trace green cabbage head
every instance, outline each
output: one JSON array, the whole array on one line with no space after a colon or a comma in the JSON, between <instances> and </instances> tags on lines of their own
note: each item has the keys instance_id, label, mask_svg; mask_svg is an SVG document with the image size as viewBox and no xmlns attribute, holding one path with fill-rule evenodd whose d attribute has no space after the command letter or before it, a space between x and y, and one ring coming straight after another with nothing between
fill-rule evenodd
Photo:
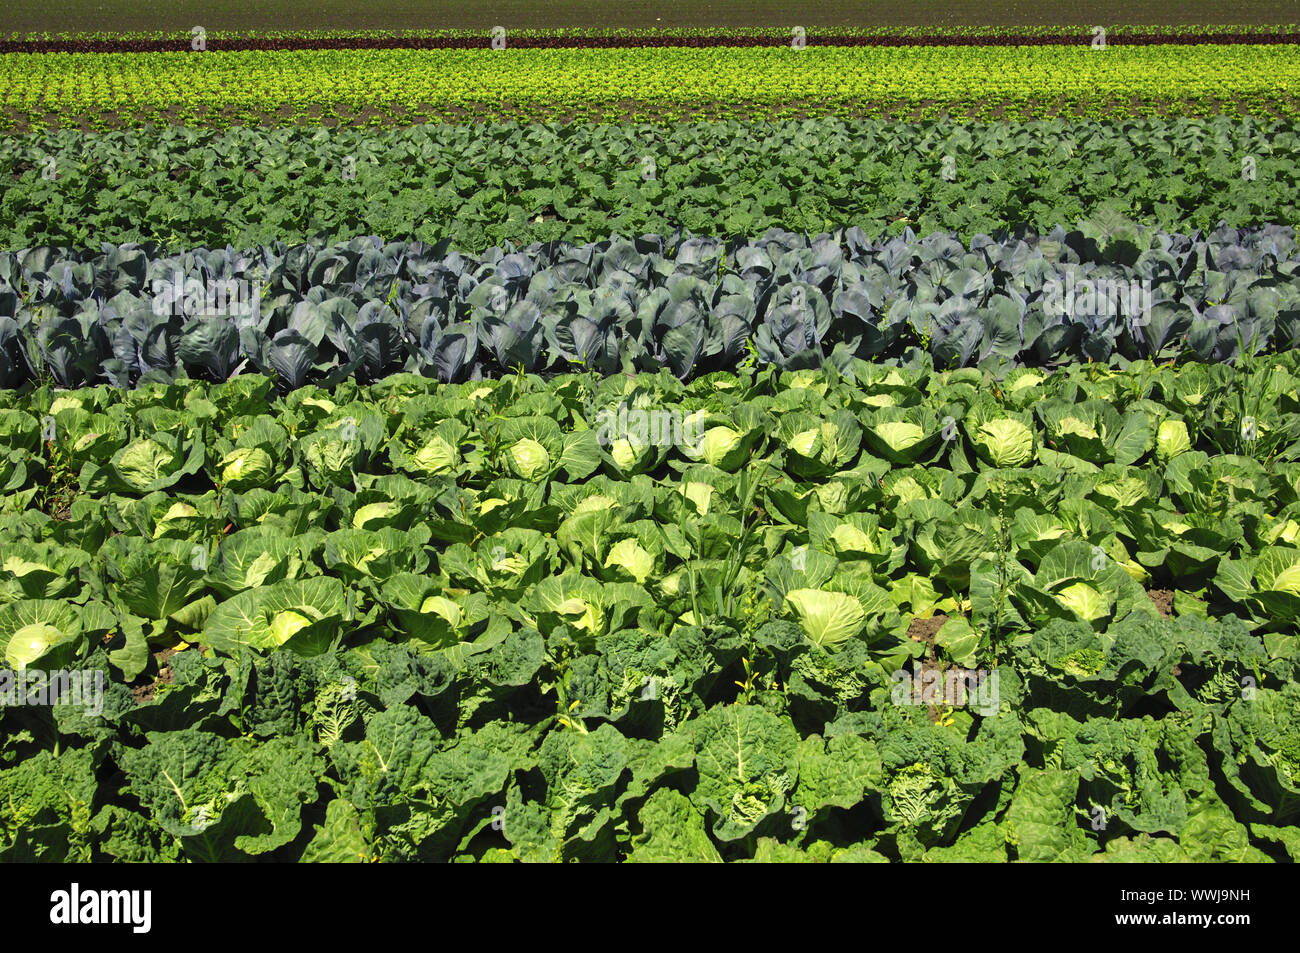
<instances>
[{"instance_id":1,"label":"green cabbage head","mask_svg":"<svg viewBox=\"0 0 1300 953\"><path fill-rule=\"evenodd\" d=\"M1158 461L1164 463L1171 459L1175 456L1191 449L1191 441L1185 422L1177 420L1165 420L1159 426L1156 442L1156 453Z\"/></svg>"},{"instance_id":2,"label":"green cabbage head","mask_svg":"<svg viewBox=\"0 0 1300 953\"><path fill-rule=\"evenodd\" d=\"M861 632L866 622L865 613L859 600L845 593L824 591L813 589L798 589L786 593L786 601L792 608L808 638L819 646L829 649L841 645Z\"/></svg>"},{"instance_id":3,"label":"green cabbage head","mask_svg":"<svg viewBox=\"0 0 1300 953\"><path fill-rule=\"evenodd\" d=\"M1032 429L1015 418L998 418L982 422L971 436L972 442L993 465L999 468L1023 467L1031 464L1034 454L1034 438Z\"/></svg>"},{"instance_id":4,"label":"green cabbage head","mask_svg":"<svg viewBox=\"0 0 1300 953\"><path fill-rule=\"evenodd\" d=\"M231 489L237 490L262 486L274 477L274 462L269 454L261 448L243 448L232 451L220 461L221 483Z\"/></svg>"},{"instance_id":5,"label":"green cabbage head","mask_svg":"<svg viewBox=\"0 0 1300 953\"><path fill-rule=\"evenodd\" d=\"M509 458L514 470L521 478L535 482L544 478L550 468L551 458L545 447L537 441L530 438L523 438L510 448Z\"/></svg>"},{"instance_id":6,"label":"green cabbage head","mask_svg":"<svg viewBox=\"0 0 1300 953\"><path fill-rule=\"evenodd\" d=\"M454 468L457 464L459 455L456 449L441 436L435 436L411 456L415 464L426 473L437 473Z\"/></svg>"},{"instance_id":7,"label":"green cabbage head","mask_svg":"<svg viewBox=\"0 0 1300 953\"><path fill-rule=\"evenodd\" d=\"M700 441L700 452L706 463L724 470L732 470L737 468L743 460L742 446L743 434L729 427L717 426L706 431Z\"/></svg>"}]
</instances>

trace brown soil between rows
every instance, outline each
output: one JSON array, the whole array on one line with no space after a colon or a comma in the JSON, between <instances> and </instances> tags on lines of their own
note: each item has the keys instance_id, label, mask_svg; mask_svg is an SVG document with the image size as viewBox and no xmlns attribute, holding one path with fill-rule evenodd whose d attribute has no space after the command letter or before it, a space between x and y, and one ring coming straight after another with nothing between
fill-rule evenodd
<instances>
[{"instance_id":1,"label":"brown soil between rows","mask_svg":"<svg viewBox=\"0 0 1300 953\"><path fill-rule=\"evenodd\" d=\"M134 686L131 691L138 704L147 703L153 699L161 685L173 683L174 673L169 663L169 659L178 652L173 648L166 648L152 653L158 670L158 675L148 682Z\"/></svg>"},{"instance_id":2,"label":"brown soil between rows","mask_svg":"<svg viewBox=\"0 0 1300 953\"><path fill-rule=\"evenodd\" d=\"M352 37L241 37L206 40L206 51L268 51L374 49L491 49L491 37L438 37L356 36ZM633 48L788 47L791 42L790 32L774 32L770 35L649 36L641 35L575 36L507 36L507 48L532 49L616 49ZM1090 44L1091 35L1039 35L1010 31L995 36L933 34L929 35L808 35L807 46L873 47L1060 46ZM140 40L0 40L0 53L103 53L192 52L190 37L174 39ZM1199 34L1130 33L1113 35L1106 41L1112 46L1300 44L1300 32L1268 32L1229 34L1207 32Z\"/></svg>"},{"instance_id":3,"label":"brown soil between rows","mask_svg":"<svg viewBox=\"0 0 1300 953\"><path fill-rule=\"evenodd\" d=\"M908 637L914 641L924 641L930 648L930 654L933 655L933 650L936 634L948 620L947 615L938 615L928 618L915 617L910 621L907 633Z\"/></svg>"},{"instance_id":4,"label":"brown soil between rows","mask_svg":"<svg viewBox=\"0 0 1300 953\"><path fill-rule=\"evenodd\" d=\"M107 109L96 114L48 111L37 115L10 107L0 109L0 134L16 135L66 128L89 132L163 124L220 128L235 125L282 128L298 125L337 128L401 128L426 124L491 122L550 123L681 121L685 122L733 119L797 120L822 118L921 121L937 118L926 113L936 105L935 101L905 102L852 101L833 107L801 100L778 103L699 102L688 105L625 101L568 105L558 102L526 103L423 103L412 106L383 103L357 109L343 104L315 103L298 111L288 104L231 118L212 108L206 115L186 116L179 104L150 114L134 114L128 103L121 110ZM1094 112L1114 109L1124 116L1252 116L1262 119L1284 119L1300 111L1300 96L1279 94L1253 106L1241 100L1203 103L1188 99L1151 99L1134 102L1118 97L1089 104ZM954 103L942 109L939 117L959 121L1026 121L1030 118L1082 118L1088 114L1088 106L990 100L978 104ZM650 119L651 114L663 116L671 111L671 119Z\"/></svg>"},{"instance_id":5,"label":"brown soil between rows","mask_svg":"<svg viewBox=\"0 0 1300 953\"><path fill-rule=\"evenodd\" d=\"M1165 589L1155 589L1147 591L1147 595L1160 613L1165 618L1170 618L1173 614L1174 591Z\"/></svg>"},{"instance_id":6,"label":"brown soil between rows","mask_svg":"<svg viewBox=\"0 0 1300 953\"><path fill-rule=\"evenodd\" d=\"M944 677L945 668L936 660L935 642L937 633L949 619L945 614L926 618L914 617L908 625L907 635L910 640L927 643L926 657L920 661L918 674L923 675L931 671L938 671L941 682ZM943 716L943 706L929 705L926 710L932 723L939 723Z\"/></svg>"}]
</instances>

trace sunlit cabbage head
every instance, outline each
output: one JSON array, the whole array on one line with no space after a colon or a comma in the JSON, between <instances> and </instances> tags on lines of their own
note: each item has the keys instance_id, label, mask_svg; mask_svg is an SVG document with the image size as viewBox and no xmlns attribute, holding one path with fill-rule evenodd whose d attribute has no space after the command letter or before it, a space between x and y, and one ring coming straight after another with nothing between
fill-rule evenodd
<instances>
[{"instance_id":1,"label":"sunlit cabbage head","mask_svg":"<svg viewBox=\"0 0 1300 953\"><path fill-rule=\"evenodd\" d=\"M1300 549L1287 546L1273 546L1263 549L1254 563L1254 580L1259 590L1275 593L1282 593L1293 597L1300 596Z\"/></svg>"},{"instance_id":2,"label":"sunlit cabbage head","mask_svg":"<svg viewBox=\"0 0 1300 953\"><path fill-rule=\"evenodd\" d=\"M364 529L373 526L381 526L401 512L401 505L390 501L382 501L363 505L354 512L352 523L355 528Z\"/></svg>"},{"instance_id":3,"label":"sunlit cabbage head","mask_svg":"<svg viewBox=\"0 0 1300 953\"><path fill-rule=\"evenodd\" d=\"M569 598L556 607L556 612L565 617L568 624L577 629L584 630L593 635L599 635L603 632L604 621L603 614L597 606L578 598Z\"/></svg>"},{"instance_id":4,"label":"sunlit cabbage head","mask_svg":"<svg viewBox=\"0 0 1300 953\"><path fill-rule=\"evenodd\" d=\"M1058 421L1056 428L1059 435L1064 436L1076 436L1091 440L1098 439L1097 431L1088 423L1074 416L1065 416Z\"/></svg>"},{"instance_id":5,"label":"sunlit cabbage head","mask_svg":"<svg viewBox=\"0 0 1300 953\"><path fill-rule=\"evenodd\" d=\"M155 525L154 532L154 538L160 538L170 532L186 535L203 526L205 522L197 509L190 504L178 501L172 504Z\"/></svg>"},{"instance_id":6,"label":"sunlit cabbage head","mask_svg":"<svg viewBox=\"0 0 1300 953\"><path fill-rule=\"evenodd\" d=\"M830 592L813 589L798 589L786 593L786 602L793 610L805 634L811 641L824 648L835 648L861 633L867 618L860 602L852 596L842 592Z\"/></svg>"},{"instance_id":7,"label":"sunlit cabbage head","mask_svg":"<svg viewBox=\"0 0 1300 953\"><path fill-rule=\"evenodd\" d=\"M284 610L277 613L270 619L269 628L271 639L276 646L282 646L297 632L311 625L311 620L296 611Z\"/></svg>"},{"instance_id":8,"label":"sunlit cabbage head","mask_svg":"<svg viewBox=\"0 0 1300 953\"><path fill-rule=\"evenodd\" d=\"M1023 368L1012 371L1007 377L1004 383L1004 391L1010 393L1015 393L1038 386L1045 380L1045 375L1040 371L1032 369Z\"/></svg>"},{"instance_id":9,"label":"sunlit cabbage head","mask_svg":"<svg viewBox=\"0 0 1300 953\"><path fill-rule=\"evenodd\" d=\"M849 489L843 482L835 481L814 484L814 492L822 509L828 513L836 514L844 512L849 499Z\"/></svg>"},{"instance_id":10,"label":"sunlit cabbage head","mask_svg":"<svg viewBox=\"0 0 1300 953\"><path fill-rule=\"evenodd\" d=\"M530 438L523 438L510 447L509 458L514 472L522 478L531 481L537 481L545 477L551 465L551 458L545 447L537 441Z\"/></svg>"},{"instance_id":11,"label":"sunlit cabbage head","mask_svg":"<svg viewBox=\"0 0 1300 953\"><path fill-rule=\"evenodd\" d=\"M19 628L11 637L5 653L6 661L16 670L22 670L38 659L51 647L64 639L63 633L56 626L38 622Z\"/></svg>"},{"instance_id":12,"label":"sunlit cabbage head","mask_svg":"<svg viewBox=\"0 0 1300 953\"><path fill-rule=\"evenodd\" d=\"M822 451L823 439L822 429L819 427L796 434L789 442L790 449L802 456L810 458L816 457Z\"/></svg>"},{"instance_id":13,"label":"sunlit cabbage head","mask_svg":"<svg viewBox=\"0 0 1300 953\"><path fill-rule=\"evenodd\" d=\"M1109 598L1092 586L1083 582L1077 582L1064 587L1055 593L1056 600L1084 621L1092 623L1102 621L1110 615L1112 606Z\"/></svg>"},{"instance_id":14,"label":"sunlit cabbage head","mask_svg":"<svg viewBox=\"0 0 1300 953\"><path fill-rule=\"evenodd\" d=\"M678 485L678 492L693 503L699 513L703 515L708 513L713 489L710 484L692 481L688 481Z\"/></svg>"},{"instance_id":15,"label":"sunlit cabbage head","mask_svg":"<svg viewBox=\"0 0 1300 953\"><path fill-rule=\"evenodd\" d=\"M1166 462L1179 454L1191 449L1191 442L1188 430L1185 422L1178 420L1165 420L1159 426L1156 442L1156 452L1157 458L1161 463Z\"/></svg>"},{"instance_id":16,"label":"sunlit cabbage head","mask_svg":"<svg viewBox=\"0 0 1300 953\"><path fill-rule=\"evenodd\" d=\"M413 462L421 471L433 474L454 468L458 464L459 455L456 449L441 436L437 434L412 455Z\"/></svg>"},{"instance_id":17,"label":"sunlit cabbage head","mask_svg":"<svg viewBox=\"0 0 1300 953\"><path fill-rule=\"evenodd\" d=\"M1149 487L1145 480L1134 477L1122 477L1097 484L1093 492L1100 496L1107 497L1115 501L1117 506L1125 508L1131 508L1139 506L1149 495Z\"/></svg>"},{"instance_id":18,"label":"sunlit cabbage head","mask_svg":"<svg viewBox=\"0 0 1300 953\"><path fill-rule=\"evenodd\" d=\"M1261 532L1262 541L1268 544L1282 543L1289 544L1295 544L1300 538L1300 523L1293 519L1277 520Z\"/></svg>"},{"instance_id":19,"label":"sunlit cabbage head","mask_svg":"<svg viewBox=\"0 0 1300 953\"><path fill-rule=\"evenodd\" d=\"M117 462L117 469L123 480L134 489L143 491L151 484L168 473L176 457L170 450L150 439L143 439L132 442L122 453Z\"/></svg>"},{"instance_id":20,"label":"sunlit cabbage head","mask_svg":"<svg viewBox=\"0 0 1300 953\"><path fill-rule=\"evenodd\" d=\"M875 424L870 431L890 452L896 460L910 457L909 451L925 440L926 435L922 427L909 421L889 421Z\"/></svg>"},{"instance_id":21,"label":"sunlit cabbage head","mask_svg":"<svg viewBox=\"0 0 1300 953\"><path fill-rule=\"evenodd\" d=\"M789 389L805 389L810 390L820 395L825 395L828 385L825 376L821 371L813 370L799 370L788 373L785 383Z\"/></svg>"},{"instance_id":22,"label":"sunlit cabbage head","mask_svg":"<svg viewBox=\"0 0 1300 953\"><path fill-rule=\"evenodd\" d=\"M77 438L73 444L72 449L74 456L85 456L98 457L104 449L113 445L113 438L108 435L94 431L83 434Z\"/></svg>"},{"instance_id":23,"label":"sunlit cabbage head","mask_svg":"<svg viewBox=\"0 0 1300 953\"><path fill-rule=\"evenodd\" d=\"M721 469L736 469L744 457L739 452L742 445L743 436L740 432L725 426L718 426L709 429L700 439L700 452L706 463Z\"/></svg>"},{"instance_id":24,"label":"sunlit cabbage head","mask_svg":"<svg viewBox=\"0 0 1300 953\"><path fill-rule=\"evenodd\" d=\"M341 484L350 480L355 453L355 446L331 431L327 436L306 443L303 449L304 457L308 463L332 482Z\"/></svg>"},{"instance_id":25,"label":"sunlit cabbage head","mask_svg":"<svg viewBox=\"0 0 1300 953\"><path fill-rule=\"evenodd\" d=\"M301 403L304 408L313 408L326 416L332 415L337 409L337 405L333 402L324 398L306 397L302 399Z\"/></svg>"},{"instance_id":26,"label":"sunlit cabbage head","mask_svg":"<svg viewBox=\"0 0 1300 953\"><path fill-rule=\"evenodd\" d=\"M625 472L636 471L652 459L652 448L648 443L640 441L634 442L624 438L619 438L613 442L610 451L611 456L619 469Z\"/></svg>"},{"instance_id":27,"label":"sunlit cabbage head","mask_svg":"<svg viewBox=\"0 0 1300 953\"><path fill-rule=\"evenodd\" d=\"M605 494L593 494L582 499L573 507L572 515L577 516L585 513L613 509L619 505L617 499Z\"/></svg>"},{"instance_id":28,"label":"sunlit cabbage head","mask_svg":"<svg viewBox=\"0 0 1300 953\"><path fill-rule=\"evenodd\" d=\"M995 466L1000 468L1023 467L1032 463L1034 446L1033 431L1019 420L1012 418L998 418L981 423L971 436L974 443Z\"/></svg>"},{"instance_id":29,"label":"sunlit cabbage head","mask_svg":"<svg viewBox=\"0 0 1300 953\"><path fill-rule=\"evenodd\" d=\"M266 451L260 448L244 448L235 450L223 457L219 465L221 483L228 488L235 490L260 486L270 481L274 476L274 461Z\"/></svg>"},{"instance_id":30,"label":"sunlit cabbage head","mask_svg":"<svg viewBox=\"0 0 1300 953\"><path fill-rule=\"evenodd\" d=\"M61 411L69 409L82 409L85 405L86 397L76 394L68 393L66 394L61 394L54 399L49 407L48 414L51 417L57 417Z\"/></svg>"},{"instance_id":31,"label":"sunlit cabbage head","mask_svg":"<svg viewBox=\"0 0 1300 953\"><path fill-rule=\"evenodd\" d=\"M460 626L462 619L462 611L460 605L445 597L436 595L425 598L422 603L420 611L424 614L434 614L440 616L454 629Z\"/></svg>"},{"instance_id":32,"label":"sunlit cabbage head","mask_svg":"<svg viewBox=\"0 0 1300 953\"><path fill-rule=\"evenodd\" d=\"M643 583L654 569L654 557L633 538L625 538L614 545L604 563L605 567L620 570L634 579L638 584Z\"/></svg>"},{"instance_id":33,"label":"sunlit cabbage head","mask_svg":"<svg viewBox=\"0 0 1300 953\"><path fill-rule=\"evenodd\" d=\"M833 530L831 537L836 550L843 553L858 553L873 554L878 551L870 535L851 523L842 523Z\"/></svg>"}]
</instances>

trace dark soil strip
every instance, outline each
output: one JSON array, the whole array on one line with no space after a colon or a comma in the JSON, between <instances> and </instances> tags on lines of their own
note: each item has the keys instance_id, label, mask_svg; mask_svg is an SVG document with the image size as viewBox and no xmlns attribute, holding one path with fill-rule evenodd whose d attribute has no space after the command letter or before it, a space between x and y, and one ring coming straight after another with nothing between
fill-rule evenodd
<instances>
[{"instance_id":1,"label":"dark soil strip","mask_svg":"<svg viewBox=\"0 0 1300 953\"><path fill-rule=\"evenodd\" d=\"M907 635L911 640L926 643L926 657L917 662L915 671L918 676L924 677L931 672L937 672L937 684L941 689L947 682L947 669L936 660L936 637L938 632L949 619L944 615L938 615L928 618L914 617L909 624ZM937 724L943 719L944 705L929 705L928 716L933 723Z\"/></svg>"},{"instance_id":2,"label":"dark soil strip","mask_svg":"<svg viewBox=\"0 0 1300 953\"><path fill-rule=\"evenodd\" d=\"M142 704L152 701L161 685L173 683L174 675L169 660L177 651L173 648L166 648L152 653L158 672L157 676L151 679L143 674L132 687L132 692L137 703Z\"/></svg>"},{"instance_id":3,"label":"dark soil strip","mask_svg":"<svg viewBox=\"0 0 1300 953\"><path fill-rule=\"evenodd\" d=\"M948 621L948 617L943 614L927 618L915 617L910 621L907 633L909 639L927 643L930 659L934 656L935 637L939 629Z\"/></svg>"},{"instance_id":4,"label":"dark soil strip","mask_svg":"<svg viewBox=\"0 0 1300 953\"><path fill-rule=\"evenodd\" d=\"M1163 618L1170 618L1173 614L1174 592L1170 590L1157 589L1159 590L1148 590L1147 594Z\"/></svg>"},{"instance_id":5,"label":"dark soil strip","mask_svg":"<svg viewBox=\"0 0 1300 953\"><path fill-rule=\"evenodd\" d=\"M75 33L95 31L188 31L192 25L203 25L209 33L245 31L476 30L485 32L495 24L540 31L559 28L631 30L638 29L764 28L787 35L796 23L808 29L831 27L882 30L905 27L941 29L1003 27L1013 31L1035 26L1057 28L1096 24L1268 26L1285 25L1296 21L1296 0L1086 0L1070 4L1033 3L1026 0L822 0L794 5L784 0L528 0L301 0L255 3L245 0L45 0L36 2L0 2L0 31Z\"/></svg>"},{"instance_id":6,"label":"dark soil strip","mask_svg":"<svg viewBox=\"0 0 1300 953\"><path fill-rule=\"evenodd\" d=\"M400 37L377 36L369 37L240 37L225 39L207 38L207 51L341 50L352 49L491 49L489 36ZM679 47L788 47L792 42L790 32L767 35L686 35L507 36L508 48L576 48L599 49ZM1010 32L996 35L906 35L902 34L807 36L807 46L876 47L1051 46L1083 46L1091 43L1091 34L1050 35ZM166 40L0 40L0 53L106 53L191 52L189 37ZM1247 33L1125 33L1108 35L1107 45L1118 46L1300 44L1300 32L1263 31Z\"/></svg>"},{"instance_id":7,"label":"dark soil strip","mask_svg":"<svg viewBox=\"0 0 1300 953\"><path fill-rule=\"evenodd\" d=\"M377 128L399 128L432 123L515 122L526 123L655 122L655 111L676 110L675 122L745 119L771 120L778 109L785 120L836 118L894 119L912 122L930 121L936 117L926 111L934 102L853 100L828 109L824 103L794 99L777 104L744 104L711 101L690 105L627 101L611 104L595 101L577 106L557 101L530 103L501 102L425 103L414 109L398 109L385 104L357 109L343 103L313 103L297 111L288 105L240 117L237 124L273 128L301 125L349 128ZM1286 121L1300 113L1300 97L1279 95L1249 104L1237 100L1206 104L1191 100L1112 98L1088 104L1094 109L1128 118L1182 116L1204 118L1219 115ZM1085 118L1085 105L1052 105L1031 113L1026 102L990 101L988 110L967 102L953 102L942 109L942 117L969 122L1009 119L1016 122L1057 118L1072 119ZM135 128L147 124L141 117L128 114L125 118L116 111L89 113L48 112L41 117L40 130L71 128L87 133L103 130L92 122L92 117L103 120L109 129ZM147 123L223 128L232 124L217 108L205 116L182 120L178 108L172 107ZM37 131L28 115L0 107L0 135L24 135Z\"/></svg>"}]
</instances>

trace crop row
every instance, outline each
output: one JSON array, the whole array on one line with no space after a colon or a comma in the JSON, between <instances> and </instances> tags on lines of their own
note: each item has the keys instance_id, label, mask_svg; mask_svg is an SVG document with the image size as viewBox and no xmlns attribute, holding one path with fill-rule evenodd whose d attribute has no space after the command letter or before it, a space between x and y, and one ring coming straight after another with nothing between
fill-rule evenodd
<instances>
[{"instance_id":1,"label":"crop row","mask_svg":"<svg viewBox=\"0 0 1300 953\"><path fill-rule=\"evenodd\" d=\"M976 46L1089 45L1101 41L1133 46L1168 45L1300 43L1300 26L1120 26L1103 28L1078 26L837 28L833 27L745 28L697 28L625 30L603 28L542 30L501 28L495 36L491 30L356 31L203 31L201 50L195 50L197 33L166 31L124 33L0 34L0 53L91 53L126 52L351 49L488 49L495 41L516 48L788 47L797 43L838 46Z\"/></svg>"},{"instance_id":2,"label":"crop row","mask_svg":"<svg viewBox=\"0 0 1300 953\"><path fill-rule=\"evenodd\" d=\"M975 370L941 373L855 364L845 372L716 374L685 386L670 375L531 377L446 385L411 376L275 395L270 379L1 394L0 648L7 667L0 724L0 856L3 860L1026 860L1262 861L1299 859L1300 619L1300 379L1296 352L1245 366L1022 369L997 382Z\"/></svg>"},{"instance_id":3,"label":"crop row","mask_svg":"<svg viewBox=\"0 0 1300 953\"><path fill-rule=\"evenodd\" d=\"M1095 24L981 25L952 25L940 24L851 27L813 24L805 27L807 37L834 39L875 38L980 38L992 41L1010 35L1032 38L1091 37ZM532 40L629 38L642 39L705 39L789 37L794 23L790 26L676 27L625 28L621 27L508 28L508 35ZM474 40L489 39L493 31L487 26L476 29L300 29L203 30L207 42L392 39ZM1289 36L1300 30L1300 24L1245 24L1209 23L1159 24L1124 23L1104 25L1107 38L1156 37L1258 37L1265 39ZM157 42L185 39L188 46L193 30L53 31L0 31L0 43Z\"/></svg>"},{"instance_id":4,"label":"crop row","mask_svg":"<svg viewBox=\"0 0 1300 953\"><path fill-rule=\"evenodd\" d=\"M366 233L434 242L448 238L459 248L475 252L505 242L598 240L611 234L667 233L681 226L714 235L759 234L773 226L812 233L855 225L870 233L954 231L963 238L1023 224L1045 231L1110 208L1150 225L1177 232L1300 221L1300 140L1294 124L1220 120L1049 121L1024 124L897 123L874 120L654 125L505 126L444 124L385 131L236 128L222 131L169 128L88 134L71 131L0 139L0 248L156 241L172 248L299 242L319 236L341 241Z\"/></svg>"},{"instance_id":5,"label":"crop row","mask_svg":"<svg viewBox=\"0 0 1300 953\"><path fill-rule=\"evenodd\" d=\"M1300 61L1286 46L1067 47L855 48L842 47L615 50L564 49L304 51L112 54L72 56L61 54L6 54L0 57L0 116L6 129L78 126L95 129L143 124L258 125L357 123L380 125L466 120L642 120L670 122L686 118L782 118L804 116L1017 119L1060 115L1115 118L1135 116L1239 114L1285 117L1297 115Z\"/></svg>"},{"instance_id":6,"label":"crop row","mask_svg":"<svg viewBox=\"0 0 1300 953\"><path fill-rule=\"evenodd\" d=\"M685 5L677 0L624 0L610 4L588 0L497 0L490 7L451 0L372 0L362 9L352 0L318 0L310 5L267 7L206 3L201 0L180 0L162 7L140 0L119 1L107 19L103 9L85 0L61 0L55 5L9 6L0 25L4 30L60 35L90 31L177 32L201 23L211 31L250 32L396 31L431 32L430 27L482 32L498 22L536 29L571 29L786 28L796 22L812 27L893 29L897 27L955 29L1022 28L1035 29L1102 24L1175 24L1174 29L1210 24L1242 24L1226 30L1294 23L1298 13L1292 0L1238 0L1230 5L1210 0L1092 0L1085 6L1030 5L1018 0L829 0L796 8L781 0Z\"/></svg>"},{"instance_id":7,"label":"crop row","mask_svg":"<svg viewBox=\"0 0 1300 953\"><path fill-rule=\"evenodd\" d=\"M668 368L681 379L759 362L792 369L844 364L853 358L1004 370L1011 366L1137 359L1227 361L1262 350L1300 348L1300 255L1294 226L1174 236L1105 216L1078 231L977 238L967 247L948 234L870 239L857 228L809 238L775 230L753 241L651 235L586 244L547 243L471 256L439 246L361 238L337 245L265 246L245 252L201 249L163 257L131 245L77 253L42 247L0 255L0 386L36 379L70 387L106 379L121 386L184 375L221 380L250 369L276 376L284 388L348 379L375 380L402 370L450 381L516 371L552 374L580 367L610 374Z\"/></svg>"}]
</instances>

